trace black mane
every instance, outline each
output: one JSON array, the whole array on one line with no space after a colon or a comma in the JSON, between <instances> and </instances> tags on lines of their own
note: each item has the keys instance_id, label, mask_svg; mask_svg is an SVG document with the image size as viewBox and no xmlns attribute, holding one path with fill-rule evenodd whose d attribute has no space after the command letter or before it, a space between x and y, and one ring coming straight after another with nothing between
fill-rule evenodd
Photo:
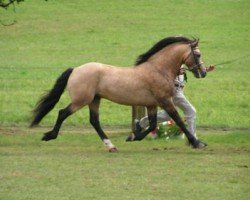
<instances>
[{"instance_id":1,"label":"black mane","mask_svg":"<svg viewBox=\"0 0 250 200\"><path fill-rule=\"evenodd\" d=\"M145 62L153 55L167 46L172 44L175 43L179 42L190 43L197 41L197 39L191 39L181 36L177 36L173 37L168 37L163 39L157 43L150 49L146 52L140 55L137 59L135 65L137 65L141 64Z\"/></svg>"}]
</instances>

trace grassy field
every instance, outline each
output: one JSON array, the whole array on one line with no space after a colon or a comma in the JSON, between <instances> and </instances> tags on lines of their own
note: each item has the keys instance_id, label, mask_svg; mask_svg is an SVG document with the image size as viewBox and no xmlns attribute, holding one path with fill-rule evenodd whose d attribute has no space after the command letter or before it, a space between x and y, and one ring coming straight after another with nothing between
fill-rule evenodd
<instances>
[{"instance_id":1,"label":"grassy field","mask_svg":"<svg viewBox=\"0 0 250 200\"><path fill-rule=\"evenodd\" d=\"M107 131L120 152L116 154L107 153L102 143L93 131L71 128L67 126L57 140L46 143L40 141L41 132L47 131L43 128L29 130L18 128L8 128L0 130L6 134L0 134L0 161L1 165L0 176L0 199L4 200L49 199L75 199L143 199L159 200L172 199L205 199L232 200L239 199L246 200L250 198L249 186L250 182L249 172L250 162L249 157L250 149L249 144L250 134L239 131L224 132L218 131L203 131L202 139L209 144L208 148L201 150L195 150L185 145L185 140L153 140L148 138L140 142L126 143L125 139L129 130L121 129L118 134L113 130Z\"/></svg>"},{"instance_id":2,"label":"grassy field","mask_svg":"<svg viewBox=\"0 0 250 200\"><path fill-rule=\"evenodd\" d=\"M137 56L146 51L154 44L164 37L175 35L195 36L200 38L200 48L203 54L204 61L208 64L221 62L241 57L239 61L226 65L218 66L215 72L210 74L206 79L200 80L194 79L192 74L188 74L189 80L186 89L187 96L198 110L197 126L224 127L242 127L249 128L249 111L250 89L248 78L250 74L248 69L250 44L249 39L249 1L173 1L158 0L154 1L59 1L52 0L47 2L36 0L20 4L16 9L16 14L11 11L0 10L1 22L10 23L15 19L19 22L12 26L0 26L0 103L1 107L0 118L0 125L27 125L30 118L30 112L41 95L52 86L55 80L63 70L71 66L77 66L87 62L94 61L121 66L132 66ZM121 125L128 126L131 121L131 108L103 101L101 112L102 123L106 125ZM65 124L73 125L88 124L88 110L84 109L69 119ZM68 97L66 92L57 108L44 120L44 125L52 125L59 109L68 104Z\"/></svg>"},{"instance_id":3,"label":"grassy field","mask_svg":"<svg viewBox=\"0 0 250 200\"><path fill-rule=\"evenodd\" d=\"M45 1L40 0L26 1L16 7L16 12L0 9L0 22L7 24L17 20L13 26L0 26L0 199L7 200L26 199L137 199L212 199L224 200L250 199L250 178L249 167L250 137L249 133L250 113L249 55L250 49L249 31L250 3L246 0L220 0L216 1L198 0L185 1L181 0L143 0L133 1L113 0ZM189 72L187 86L185 90L187 96L197 109L198 136L209 144L208 148L196 151L186 146L184 140L154 140L146 139L140 142L129 143L123 142L130 131L131 115L131 108L103 100L101 108L101 122L107 129L112 142L118 147L119 153L115 154L107 153L97 135L89 128L88 109L84 109L67 119L57 140L46 143L40 141L42 134L50 129L55 120L58 110L67 105L70 100L66 91L55 108L36 129L28 129L32 110L40 96L51 87L61 72L69 67L75 67L87 62L95 61L120 66L133 66L135 59L161 39L173 35L195 36L200 38L200 47L205 63L217 63L239 58L236 62L220 66L206 78L201 80L195 79Z\"/></svg>"}]
</instances>

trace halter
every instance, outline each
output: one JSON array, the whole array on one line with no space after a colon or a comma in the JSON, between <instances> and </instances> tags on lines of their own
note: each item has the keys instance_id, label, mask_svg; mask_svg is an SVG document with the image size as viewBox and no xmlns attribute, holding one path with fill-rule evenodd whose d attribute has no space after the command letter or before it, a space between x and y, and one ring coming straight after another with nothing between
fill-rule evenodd
<instances>
[{"instance_id":1,"label":"halter","mask_svg":"<svg viewBox=\"0 0 250 200\"><path fill-rule=\"evenodd\" d=\"M192 73L195 69L195 71L199 69L200 69L201 65L205 62L199 62L199 59L198 61L197 56L194 52L194 48L198 48L196 47L194 47L190 44L191 51L188 56L184 59L184 64L188 58L192 55L195 62L195 65L189 68L185 68L185 70L192 71Z\"/></svg>"},{"instance_id":2,"label":"halter","mask_svg":"<svg viewBox=\"0 0 250 200\"><path fill-rule=\"evenodd\" d=\"M206 72L203 72L201 68L201 67L203 63L204 62L200 62L198 58L197 57L197 56L194 51L195 48L197 48L197 46L192 46L194 45L190 44L191 51L187 57L184 61L185 63L187 59L192 55L195 62L195 65L191 66L193 67L185 68L185 69L194 73L196 77L200 77L204 78L206 76Z\"/></svg>"}]
</instances>

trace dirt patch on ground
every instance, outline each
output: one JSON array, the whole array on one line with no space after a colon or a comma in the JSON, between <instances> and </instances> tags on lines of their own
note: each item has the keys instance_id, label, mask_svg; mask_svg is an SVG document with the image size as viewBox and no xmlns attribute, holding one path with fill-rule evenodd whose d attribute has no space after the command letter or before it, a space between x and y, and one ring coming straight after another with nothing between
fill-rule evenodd
<instances>
[{"instance_id":1,"label":"dirt patch on ground","mask_svg":"<svg viewBox=\"0 0 250 200\"><path fill-rule=\"evenodd\" d=\"M9 135L18 134L41 133L44 133L50 130L53 127L45 126L39 126L32 128L27 127L23 126L0 126L0 134L11 134ZM223 128L225 127L219 128L203 127L199 127L197 130L198 133L204 134L208 134L212 132L224 133L238 131L249 132L250 134L250 128ZM72 132L81 134L90 133L95 133L95 130L90 126L64 126L66 127L62 127L61 132L66 132L70 133ZM109 134L122 134L126 133L128 134L132 132L130 127L126 126L105 126L104 125L103 130Z\"/></svg>"}]
</instances>

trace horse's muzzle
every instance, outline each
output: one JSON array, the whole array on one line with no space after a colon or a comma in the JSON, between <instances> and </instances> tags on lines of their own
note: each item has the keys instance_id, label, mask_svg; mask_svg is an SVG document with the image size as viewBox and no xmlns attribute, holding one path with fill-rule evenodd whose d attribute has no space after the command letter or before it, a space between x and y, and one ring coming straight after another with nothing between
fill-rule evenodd
<instances>
[{"instance_id":1,"label":"horse's muzzle","mask_svg":"<svg viewBox=\"0 0 250 200\"><path fill-rule=\"evenodd\" d=\"M201 71L200 73L200 77L203 78L205 78L207 74L207 72L205 71Z\"/></svg>"},{"instance_id":2,"label":"horse's muzzle","mask_svg":"<svg viewBox=\"0 0 250 200\"><path fill-rule=\"evenodd\" d=\"M196 78L205 78L207 74L206 68L204 66L200 66L196 71L195 76L196 74Z\"/></svg>"},{"instance_id":3,"label":"horse's muzzle","mask_svg":"<svg viewBox=\"0 0 250 200\"><path fill-rule=\"evenodd\" d=\"M206 71L196 70L197 71L193 71L194 76L197 78L205 78L207 73Z\"/></svg>"}]
</instances>

